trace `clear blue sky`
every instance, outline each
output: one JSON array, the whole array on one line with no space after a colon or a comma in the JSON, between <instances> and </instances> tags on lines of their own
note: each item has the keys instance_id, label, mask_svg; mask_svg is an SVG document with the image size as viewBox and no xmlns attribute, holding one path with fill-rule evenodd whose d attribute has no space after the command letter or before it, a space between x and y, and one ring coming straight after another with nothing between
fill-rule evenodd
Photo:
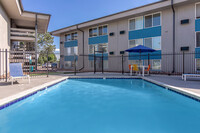
<instances>
[{"instance_id":1,"label":"clear blue sky","mask_svg":"<svg viewBox=\"0 0 200 133\"><path fill-rule=\"evenodd\" d=\"M49 32L55 30L72 25L86 21L97 18L115 13L126 10L143 5L154 2L158 1L160 0L22 0L23 5L25 10L38 12L47 13L52 15L49 26L48 30ZM59 38L55 37L54 42L55 40L54 44L59 48Z\"/></svg>"}]
</instances>

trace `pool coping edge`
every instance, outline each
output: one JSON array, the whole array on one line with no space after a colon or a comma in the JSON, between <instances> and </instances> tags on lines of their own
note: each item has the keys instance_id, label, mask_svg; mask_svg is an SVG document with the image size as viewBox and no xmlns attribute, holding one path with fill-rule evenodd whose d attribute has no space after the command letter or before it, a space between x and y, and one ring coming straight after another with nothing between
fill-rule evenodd
<instances>
[{"instance_id":1,"label":"pool coping edge","mask_svg":"<svg viewBox=\"0 0 200 133\"><path fill-rule=\"evenodd\" d=\"M166 89L173 91L180 94L188 97L198 101L200 102L200 94L198 94L194 92L183 89L179 87L177 87L170 85L166 84L162 82L157 81L146 77L142 77L143 80L147 81L160 86L165 88Z\"/></svg>"}]
</instances>

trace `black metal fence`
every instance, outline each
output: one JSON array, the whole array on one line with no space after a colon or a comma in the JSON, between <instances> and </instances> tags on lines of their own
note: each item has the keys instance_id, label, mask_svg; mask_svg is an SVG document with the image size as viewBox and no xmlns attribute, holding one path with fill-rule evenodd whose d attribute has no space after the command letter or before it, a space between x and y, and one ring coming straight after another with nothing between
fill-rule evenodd
<instances>
[{"instance_id":1,"label":"black metal fence","mask_svg":"<svg viewBox=\"0 0 200 133\"><path fill-rule=\"evenodd\" d=\"M85 55L80 55L66 56L60 59L60 64L58 69L51 66L49 62L42 64L37 63L36 56L38 57L40 53L36 53L32 51L9 51L5 49L0 49L0 81L7 81L10 75L9 64L12 63L22 63L23 71L25 75L36 76L42 76L40 75L48 76L50 72L57 72L57 70L61 71L65 74L73 73L75 75L78 73L87 72L91 72L95 74L98 73L112 72L125 74L130 72L129 65L132 64L137 64L141 72L141 66L146 66L151 65L150 74L155 74L176 75L180 75L184 73L200 74L200 53L190 52L185 52L173 54L169 53L163 54L133 54L127 55L129 54L117 55L109 55L104 53ZM49 54L50 53L46 53L47 59Z\"/></svg>"},{"instance_id":2,"label":"black metal fence","mask_svg":"<svg viewBox=\"0 0 200 133\"><path fill-rule=\"evenodd\" d=\"M193 53L185 52L181 52L183 53L170 54L172 53L160 54L149 54L121 55L118 56L114 55L103 54L89 55L80 55L73 58L77 60L71 60L72 64L75 64L70 67L65 67L67 56L65 57L65 61L61 62L63 65L66 71L74 71L74 73L88 72L92 72L96 73L101 72L101 73L108 72L122 73L122 74L130 72L129 67L130 64L137 64L140 70L141 70L142 66L146 66L146 68L149 64L151 66L150 71L151 74L155 74L176 75L181 75L185 73L192 74L199 74L200 72L200 53L191 52Z\"/></svg>"},{"instance_id":3,"label":"black metal fence","mask_svg":"<svg viewBox=\"0 0 200 133\"><path fill-rule=\"evenodd\" d=\"M45 53L46 59L47 60L45 63L41 64L40 65L36 59L36 56L39 57L39 52L37 53L33 51L9 51L6 49L0 49L0 81L6 81L9 79L10 75L9 64L12 63L22 63L22 68L24 76L25 75L30 75L31 77L38 76L47 76L48 78L49 72L53 72L57 71L57 67L50 65L52 64L48 61L49 59L49 53Z\"/></svg>"}]
</instances>

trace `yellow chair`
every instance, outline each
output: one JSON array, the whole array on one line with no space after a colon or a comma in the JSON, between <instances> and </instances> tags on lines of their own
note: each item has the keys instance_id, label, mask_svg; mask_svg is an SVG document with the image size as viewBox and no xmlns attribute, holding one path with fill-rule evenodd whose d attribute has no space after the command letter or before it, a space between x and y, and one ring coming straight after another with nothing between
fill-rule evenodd
<instances>
[{"instance_id":1,"label":"yellow chair","mask_svg":"<svg viewBox=\"0 0 200 133\"><path fill-rule=\"evenodd\" d=\"M133 71L137 73L138 71L139 73L139 69L137 64L133 64Z\"/></svg>"}]
</instances>

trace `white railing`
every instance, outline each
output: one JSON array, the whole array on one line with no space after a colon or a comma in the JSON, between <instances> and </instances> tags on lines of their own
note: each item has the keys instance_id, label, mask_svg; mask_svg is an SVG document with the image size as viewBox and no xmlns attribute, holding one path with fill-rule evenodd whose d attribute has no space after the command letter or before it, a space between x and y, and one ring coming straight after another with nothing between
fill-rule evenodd
<instances>
[{"instance_id":1,"label":"white railing","mask_svg":"<svg viewBox=\"0 0 200 133\"><path fill-rule=\"evenodd\" d=\"M10 31L10 35L12 40L27 40L34 41L35 37L35 30L29 29L14 28L11 28Z\"/></svg>"}]
</instances>

